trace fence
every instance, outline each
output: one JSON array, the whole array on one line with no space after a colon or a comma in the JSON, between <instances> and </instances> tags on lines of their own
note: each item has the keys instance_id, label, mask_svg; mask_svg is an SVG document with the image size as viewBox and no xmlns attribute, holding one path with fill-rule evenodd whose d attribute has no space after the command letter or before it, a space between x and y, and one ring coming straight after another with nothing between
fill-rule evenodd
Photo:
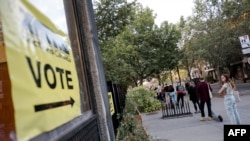
<instances>
[{"instance_id":1,"label":"fence","mask_svg":"<svg viewBox=\"0 0 250 141\"><path fill-rule=\"evenodd\" d=\"M122 119L122 117L117 117L119 116L117 115L122 113L125 106L126 92L126 90L124 88L117 84L112 83L111 81L107 81L107 84L108 92L111 92L113 100L114 108L114 113L110 116L112 116L113 125L115 133L116 136L117 132L117 129L120 124L120 122Z\"/></svg>"},{"instance_id":2,"label":"fence","mask_svg":"<svg viewBox=\"0 0 250 141\"><path fill-rule=\"evenodd\" d=\"M164 103L166 102L162 103L162 118L172 118L179 117L188 116L192 116L192 114L190 110L189 101L184 101L183 105L180 105L174 104L170 102Z\"/></svg>"}]
</instances>

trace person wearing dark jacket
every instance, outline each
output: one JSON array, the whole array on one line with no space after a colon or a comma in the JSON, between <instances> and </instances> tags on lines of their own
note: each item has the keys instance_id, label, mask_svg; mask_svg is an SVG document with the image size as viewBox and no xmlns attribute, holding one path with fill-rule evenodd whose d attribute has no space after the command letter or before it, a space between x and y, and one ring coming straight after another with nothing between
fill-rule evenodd
<instances>
[{"instance_id":1,"label":"person wearing dark jacket","mask_svg":"<svg viewBox=\"0 0 250 141\"><path fill-rule=\"evenodd\" d=\"M174 107L175 103L176 105L177 100L175 91L173 85L169 85L168 88L168 92L170 99L171 106Z\"/></svg>"},{"instance_id":2,"label":"person wearing dark jacket","mask_svg":"<svg viewBox=\"0 0 250 141\"><path fill-rule=\"evenodd\" d=\"M189 81L191 82L187 83L186 88L188 92L190 101L192 101L193 105L194 105L195 113L201 112L200 111L200 107L199 98L197 94L196 93L196 87L194 82L193 81Z\"/></svg>"},{"instance_id":3,"label":"person wearing dark jacket","mask_svg":"<svg viewBox=\"0 0 250 141\"><path fill-rule=\"evenodd\" d=\"M218 115L213 111L213 108L212 108L212 100L211 100L211 112L212 112L212 119L216 121L223 122L223 117L221 115ZM197 83L195 81L191 81L194 82L195 85L194 85L195 90L197 88L197 85L196 84L198 84L199 81L197 81ZM199 97L198 97L198 94L197 97L198 97L198 102L201 103L199 102ZM199 104L200 105L200 104ZM199 108L200 108L200 107Z\"/></svg>"},{"instance_id":4,"label":"person wearing dark jacket","mask_svg":"<svg viewBox=\"0 0 250 141\"><path fill-rule=\"evenodd\" d=\"M212 92L212 89L210 85L206 82L205 82L204 78L200 78L200 81L197 86L197 91L196 91L199 97L200 101L201 118L200 120L203 121L207 120L205 119L205 114L204 109L205 103L206 103L208 111L208 118L207 118L208 120L212 120L212 115L211 104L211 100L209 94L209 88Z\"/></svg>"}]
</instances>

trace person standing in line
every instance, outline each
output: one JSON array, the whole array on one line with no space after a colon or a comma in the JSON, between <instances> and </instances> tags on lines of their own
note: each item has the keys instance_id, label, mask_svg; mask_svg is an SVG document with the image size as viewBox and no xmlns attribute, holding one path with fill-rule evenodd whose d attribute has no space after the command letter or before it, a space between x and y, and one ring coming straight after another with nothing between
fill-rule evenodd
<instances>
[{"instance_id":1,"label":"person standing in line","mask_svg":"<svg viewBox=\"0 0 250 141\"><path fill-rule=\"evenodd\" d=\"M163 102L167 102L166 91L165 93L165 88L162 84L161 94Z\"/></svg>"},{"instance_id":2,"label":"person standing in line","mask_svg":"<svg viewBox=\"0 0 250 141\"><path fill-rule=\"evenodd\" d=\"M160 85L158 85L157 90L157 99L161 101L164 101L165 96L163 99L162 89L162 86Z\"/></svg>"},{"instance_id":3,"label":"person standing in line","mask_svg":"<svg viewBox=\"0 0 250 141\"><path fill-rule=\"evenodd\" d=\"M171 106L175 106L173 105L176 104L177 100L175 92L173 85L169 85L168 88L169 95L170 99Z\"/></svg>"},{"instance_id":4,"label":"person standing in line","mask_svg":"<svg viewBox=\"0 0 250 141\"><path fill-rule=\"evenodd\" d=\"M177 106L179 106L179 102L181 99L182 104L181 105L182 108L184 105L184 100L185 90L184 86L181 85L181 83L178 83L177 87L176 85L177 100Z\"/></svg>"},{"instance_id":5,"label":"person standing in line","mask_svg":"<svg viewBox=\"0 0 250 141\"><path fill-rule=\"evenodd\" d=\"M169 85L168 87L167 83L166 82L164 86L165 98L167 103L170 99L168 89Z\"/></svg>"},{"instance_id":6,"label":"person standing in line","mask_svg":"<svg viewBox=\"0 0 250 141\"><path fill-rule=\"evenodd\" d=\"M222 74L221 76L221 80L223 83L223 85L219 91L219 94L224 96L224 103L227 114L230 119L231 124L233 124L237 125L241 124L241 122L239 114L237 109L235 97L234 98L233 92L236 87L234 83L232 81L227 74Z\"/></svg>"},{"instance_id":7,"label":"person standing in line","mask_svg":"<svg viewBox=\"0 0 250 141\"><path fill-rule=\"evenodd\" d=\"M195 113L200 113L200 105L198 95L196 93L196 87L193 81L190 81L190 82L186 84L186 88L188 92L190 101L192 101L193 105L194 105Z\"/></svg>"},{"instance_id":8,"label":"person standing in line","mask_svg":"<svg viewBox=\"0 0 250 141\"><path fill-rule=\"evenodd\" d=\"M196 91L199 97L200 101L201 118L200 120L203 121L207 120L205 118L205 114L204 109L205 103L206 103L208 111L208 115L207 119L210 120L212 120L212 115L211 104L211 100L209 94L209 88L212 92L212 90L211 86L207 83L205 82L204 78L200 78L200 81L197 86L197 91Z\"/></svg>"},{"instance_id":9,"label":"person standing in line","mask_svg":"<svg viewBox=\"0 0 250 141\"><path fill-rule=\"evenodd\" d=\"M157 88L157 95L160 95L161 93L162 88L161 85L158 85Z\"/></svg>"}]
</instances>

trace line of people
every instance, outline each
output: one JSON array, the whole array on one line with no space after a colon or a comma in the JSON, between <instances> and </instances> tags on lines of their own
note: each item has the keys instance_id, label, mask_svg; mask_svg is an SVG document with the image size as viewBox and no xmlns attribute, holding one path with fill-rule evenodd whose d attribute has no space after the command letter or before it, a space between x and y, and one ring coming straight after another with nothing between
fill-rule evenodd
<instances>
[{"instance_id":1,"label":"line of people","mask_svg":"<svg viewBox=\"0 0 250 141\"><path fill-rule=\"evenodd\" d=\"M163 87L158 87L157 92L157 98L163 102L167 102L167 97L169 97L169 100L171 104L172 105L176 104L179 108L180 100L181 102L181 107L183 107L184 103L184 97L187 93L189 96L190 101L192 101L195 111L195 113L201 113L201 117L200 119L201 121L210 120L214 119L214 120L222 122L223 120L222 116L221 115L217 115L213 112L212 107L211 98L209 94L209 89L212 93L213 90L209 83L208 83L203 79L205 78L200 78L200 79L196 84L194 81L190 81L185 84L185 87L179 83L177 85L174 90L174 86L165 84L165 86ZM223 96L224 96L224 103L225 109L230 120L231 124L241 124L241 122L239 114L237 109L236 102L233 92L236 88L236 86L226 73L221 76L221 81L223 82L223 86L221 88L218 93ZM204 109L205 107L205 103L207 108L208 113L207 114L207 118Z\"/></svg>"},{"instance_id":2,"label":"line of people","mask_svg":"<svg viewBox=\"0 0 250 141\"><path fill-rule=\"evenodd\" d=\"M181 107L183 107L185 91L185 88L181 85L178 84L175 89L173 85L169 85L165 84L165 86L161 87L163 86L158 86L158 88L155 88L157 95L157 99L163 102L167 102L168 100L167 101L168 97L170 102L172 104L170 105L175 105L179 106L180 99L181 101Z\"/></svg>"},{"instance_id":3,"label":"line of people","mask_svg":"<svg viewBox=\"0 0 250 141\"><path fill-rule=\"evenodd\" d=\"M211 99L209 95L209 89L211 92L213 91L212 88L209 83L205 82L204 78L200 78L200 80L197 84L197 85L192 81L191 81L188 83L186 83L186 87L190 98L190 102L191 100L194 106L195 112L196 113L201 113L201 121L210 120L214 119L214 120L222 122L223 120L222 116L221 115L217 115L213 112L212 107ZM205 118L205 113L204 109L205 107L205 103L208 111L208 116L209 117Z\"/></svg>"},{"instance_id":4,"label":"line of people","mask_svg":"<svg viewBox=\"0 0 250 141\"><path fill-rule=\"evenodd\" d=\"M207 119L210 120L214 119L215 120L222 122L223 120L222 116L221 115L217 115L212 111L211 106L211 100L206 92L207 90L208 92L208 87L212 92L212 90L211 86L207 83L205 82L203 78L201 78L197 85L193 82L195 81L190 81L185 84L185 87L179 83L178 82L175 88L173 87L175 86L165 84L164 88L160 86L156 89L155 89L157 92L157 97L160 101L165 102L167 102L168 97L169 99L170 105L174 106L175 105L178 107L183 107L184 105L184 96L188 94L189 96L190 101L192 101L195 111L195 113L201 113L201 121L206 121L204 109L206 103L208 110L208 115Z\"/></svg>"}]
</instances>

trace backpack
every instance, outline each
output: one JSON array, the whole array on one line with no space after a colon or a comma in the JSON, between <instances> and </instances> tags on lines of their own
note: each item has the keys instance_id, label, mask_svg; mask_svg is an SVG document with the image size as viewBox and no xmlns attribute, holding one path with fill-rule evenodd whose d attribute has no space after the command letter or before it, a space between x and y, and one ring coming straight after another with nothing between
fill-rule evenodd
<instances>
[{"instance_id":1,"label":"backpack","mask_svg":"<svg viewBox=\"0 0 250 141\"><path fill-rule=\"evenodd\" d=\"M178 85L177 88L177 94L185 94L185 90L183 86L182 85Z\"/></svg>"}]
</instances>

